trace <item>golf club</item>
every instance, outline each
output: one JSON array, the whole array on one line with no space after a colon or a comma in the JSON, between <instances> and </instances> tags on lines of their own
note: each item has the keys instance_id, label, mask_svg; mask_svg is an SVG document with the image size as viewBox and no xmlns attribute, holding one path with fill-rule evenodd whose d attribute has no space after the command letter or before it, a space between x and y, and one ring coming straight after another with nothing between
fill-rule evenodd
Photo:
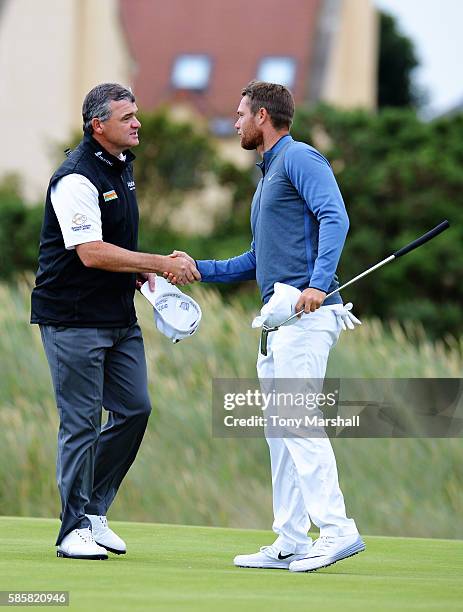
<instances>
[{"instance_id":1,"label":"golf club","mask_svg":"<svg viewBox=\"0 0 463 612\"><path fill-rule=\"evenodd\" d=\"M325 296L325 300L329 297L383 266L388 263L408 253L429 241L439 234L449 228L449 224L448 220L444 220L435 227L420 237L406 245L378 263L369 268L330 293ZM295 318L301 316L305 310L301 310L286 319L278 325L272 327L268 327L263 323L261 335L261 352L265 357L267 354L267 347L268 333L279 330L279 328Z\"/></svg>"}]
</instances>

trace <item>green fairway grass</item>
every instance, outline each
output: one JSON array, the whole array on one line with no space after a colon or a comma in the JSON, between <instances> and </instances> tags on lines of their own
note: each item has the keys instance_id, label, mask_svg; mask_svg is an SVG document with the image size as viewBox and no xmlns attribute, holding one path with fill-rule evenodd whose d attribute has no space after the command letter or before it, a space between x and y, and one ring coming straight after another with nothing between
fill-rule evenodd
<instances>
[{"instance_id":1,"label":"green fairway grass","mask_svg":"<svg viewBox=\"0 0 463 612\"><path fill-rule=\"evenodd\" d=\"M175 345L153 326L153 309L141 295L137 295L137 310L145 339L150 397L154 406L143 443L111 509L111 518L119 520L259 529L268 528L272 521L272 493L268 445L263 438L217 438L212 435L212 380L219 378L254 378L259 332L249 327L255 313L224 301L216 292L197 285L190 290L204 311L200 331L192 338ZM349 515L354 517L362 533L380 535L463 539L463 445L460 438L339 439L333 440L341 486ZM15 287L0 283L0 515L47 517L58 515L60 505L55 475L58 416L48 367L37 326L30 326L30 282ZM436 344L427 339L424 330L409 326L409 338L399 325L366 320L354 332L344 333L329 359L328 377L402 378L460 378L463 370L463 337ZM456 413L463 418L462 399Z\"/></svg>"},{"instance_id":2,"label":"green fairway grass","mask_svg":"<svg viewBox=\"0 0 463 612\"><path fill-rule=\"evenodd\" d=\"M58 524L57 520L0 517L0 590L69 590L71 610L130 611L140 610L249 612L291 610L355 611L426 610L446 611L463 610L463 540L454 540L366 537L367 551L328 568L307 574L294 574L279 570L259 570L235 568L231 562L236 554L257 551L258 547L273 542L273 533L263 531L120 522L111 524L128 543L128 554L124 556L111 555L107 561L81 561L56 558L54 545Z\"/></svg>"}]
</instances>

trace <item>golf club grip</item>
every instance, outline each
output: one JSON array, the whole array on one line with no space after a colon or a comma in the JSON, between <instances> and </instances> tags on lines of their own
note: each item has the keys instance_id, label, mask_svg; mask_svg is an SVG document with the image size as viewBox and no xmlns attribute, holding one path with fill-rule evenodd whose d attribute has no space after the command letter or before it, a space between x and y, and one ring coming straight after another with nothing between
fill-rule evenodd
<instances>
[{"instance_id":1,"label":"golf club grip","mask_svg":"<svg viewBox=\"0 0 463 612\"><path fill-rule=\"evenodd\" d=\"M413 250L422 245L444 231L450 226L448 220L445 220L431 230L415 240L393 253L394 257L397 258L408 253Z\"/></svg>"}]
</instances>

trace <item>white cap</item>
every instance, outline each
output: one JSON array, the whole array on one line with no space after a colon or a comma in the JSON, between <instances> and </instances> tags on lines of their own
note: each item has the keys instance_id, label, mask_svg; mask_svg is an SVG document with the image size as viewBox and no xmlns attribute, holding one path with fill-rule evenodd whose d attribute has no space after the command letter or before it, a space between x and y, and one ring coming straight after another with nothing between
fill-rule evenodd
<instances>
[{"instance_id":1,"label":"white cap","mask_svg":"<svg viewBox=\"0 0 463 612\"><path fill-rule=\"evenodd\" d=\"M271 298L261 309L261 314L254 319L252 323L253 328L259 327L265 324L266 328L280 325L295 312L295 306L299 299L301 291L294 287L283 283L276 282L274 285L274 292ZM284 325L292 325L299 320L295 317Z\"/></svg>"},{"instance_id":2,"label":"white cap","mask_svg":"<svg viewBox=\"0 0 463 612\"><path fill-rule=\"evenodd\" d=\"M175 286L169 283L162 277L156 275L155 288L155 292L150 292L148 281L145 282L141 288L141 292L150 302L154 308L154 317L156 325L159 331L172 340L174 343L194 334L198 328L202 315L201 309L197 302L181 291Z\"/></svg>"}]
</instances>

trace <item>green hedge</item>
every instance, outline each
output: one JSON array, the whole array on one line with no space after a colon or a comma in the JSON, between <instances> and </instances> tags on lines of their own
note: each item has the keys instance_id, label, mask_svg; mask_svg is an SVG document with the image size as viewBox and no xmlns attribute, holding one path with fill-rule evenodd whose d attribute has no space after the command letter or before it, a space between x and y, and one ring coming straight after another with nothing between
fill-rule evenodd
<instances>
[{"instance_id":1,"label":"green hedge","mask_svg":"<svg viewBox=\"0 0 463 612\"><path fill-rule=\"evenodd\" d=\"M437 239L345 291L344 298L355 302L358 314L378 316L383 319L413 320L421 322L433 336L463 333L463 210L461 203L463 188L463 115L423 122L410 110L386 109L376 114L360 111L341 111L325 106L298 110L293 129L294 138L316 145L330 160L345 201L351 221L350 231L339 267L340 281L346 281L446 218L450 219L451 229ZM244 171L221 159L212 141L195 126L173 123L163 110L143 117L143 138L137 152L135 171L141 205L140 250L167 254L174 248L189 251L194 258L223 258L242 253L250 244L249 209L255 185L253 171ZM42 213L42 207L25 207L13 185L7 183L0 190L0 278L12 278L19 270L35 270ZM220 219L210 236L187 236L177 233L162 221L167 206L174 212L186 194L202 189L205 175L215 174L217 182L231 190L230 215ZM220 286L222 293L233 293L241 286ZM241 287L254 293L251 282Z\"/></svg>"},{"instance_id":2,"label":"green hedge","mask_svg":"<svg viewBox=\"0 0 463 612\"><path fill-rule=\"evenodd\" d=\"M19 195L20 191L18 182L13 177L7 177L0 186L0 279L13 279L17 272L25 270L36 270L40 231L42 220L42 206L31 207L26 205Z\"/></svg>"},{"instance_id":3,"label":"green hedge","mask_svg":"<svg viewBox=\"0 0 463 612\"><path fill-rule=\"evenodd\" d=\"M379 271L346 291L344 297L358 303L358 310L364 314L396 319L420 321L432 334L441 335L449 331L459 335L463 330L463 315L461 308L463 297L463 210L462 205L463 179L463 115L426 122L420 121L414 112L400 109L387 109L375 115L365 112L344 112L325 107L312 110L300 110L294 128L294 137L309 142L317 141L316 135L321 133L326 144L322 149L332 164L349 213L351 225L340 265L341 282L349 279L439 223L444 218L449 219L452 228L432 242Z\"/></svg>"}]
</instances>

